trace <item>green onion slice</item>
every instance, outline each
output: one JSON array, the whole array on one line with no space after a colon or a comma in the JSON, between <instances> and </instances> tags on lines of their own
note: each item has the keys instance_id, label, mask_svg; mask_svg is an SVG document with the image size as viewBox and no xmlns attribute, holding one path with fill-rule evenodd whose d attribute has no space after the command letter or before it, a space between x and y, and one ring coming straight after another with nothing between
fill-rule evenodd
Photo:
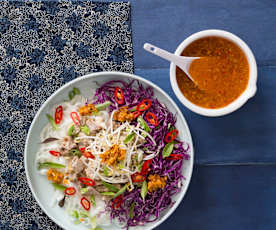
<instances>
[{"instance_id":1,"label":"green onion slice","mask_svg":"<svg viewBox=\"0 0 276 230\"><path fill-rule=\"evenodd\" d=\"M168 143L167 143L164 148L162 152L163 159L164 158L169 157L172 152L174 147L174 143L172 142Z\"/></svg>"},{"instance_id":2,"label":"green onion slice","mask_svg":"<svg viewBox=\"0 0 276 230\"><path fill-rule=\"evenodd\" d=\"M141 192L141 197L142 197L144 201L147 194L148 190L147 186L147 182L145 181L144 180L141 190L140 194Z\"/></svg>"},{"instance_id":3,"label":"green onion slice","mask_svg":"<svg viewBox=\"0 0 276 230\"><path fill-rule=\"evenodd\" d=\"M42 162L44 163L39 163L39 169L48 168L64 168L67 166L58 163L50 162Z\"/></svg>"},{"instance_id":4,"label":"green onion slice","mask_svg":"<svg viewBox=\"0 0 276 230\"><path fill-rule=\"evenodd\" d=\"M58 130L58 126L55 122L54 118L49 114L46 114L47 117L51 125L54 130Z\"/></svg>"}]
</instances>

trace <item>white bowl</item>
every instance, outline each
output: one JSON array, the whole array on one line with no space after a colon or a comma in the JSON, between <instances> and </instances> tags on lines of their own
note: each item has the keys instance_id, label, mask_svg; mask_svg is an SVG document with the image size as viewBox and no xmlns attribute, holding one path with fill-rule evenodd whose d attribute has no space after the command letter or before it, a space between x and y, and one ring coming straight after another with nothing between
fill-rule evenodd
<instances>
[{"instance_id":1,"label":"white bowl","mask_svg":"<svg viewBox=\"0 0 276 230\"><path fill-rule=\"evenodd\" d=\"M170 69L170 78L171 84L175 94L182 103L184 105L189 109L194 112L203 115L212 117L225 115L230 113L238 109L247 102L247 100L255 95L257 88L256 84L257 82L257 67L256 63L255 58L252 52L245 42L235 35L229 32L221 30L204 30L191 35L182 42L178 47L175 52L176 55L181 55L182 51L190 44L194 41L204 37L215 36L224 38L229 40L233 42L240 47L245 54L249 64L249 81L246 89L236 100L224 107L216 109L212 109L204 108L194 104L185 97L180 90L177 83L176 76L176 65L171 62Z\"/></svg>"},{"instance_id":2,"label":"white bowl","mask_svg":"<svg viewBox=\"0 0 276 230\"><path fill-rule=\"evenodd\" d=\"M41 107L37 113L30 127L26 141L25 147L24 160L25 169L28 183L33 195L40 206L47 215L56 223L63 228L69 230L88 230L88 228L82 225L75 225L71 222L67 213L57 205L55 207L51 207L50 202L55 191L45 176L39 175L35 162L36 154L39 147L40 139L39 134L41 130L48 122L45 115L55 104L60 102L67 98L70 90L74 87L80 88L83 96L91 97L91 90L96 81L99 85L111 80L130 80L137 79L145 86L151 86L154 90L155 96L168 107L170 111L177 114L177 121L176 126L179 131L179 138L186 141L190 146L190 160L184 162L183 169L183 175L186 179L180 192L172 198L177 202L173 206L173 207L164 211L161 218L153 223L149 223L143 227L130 228L135 230L142 229L152 229L158 226L170 216L182 200L187 190L192 174L194 155L192 140L188 126L180 110L174 102L164 91L154 84L140 77L131 74L116 72L104 72L100 73L94 73L76 79L68 83L55 92ZM102 228L105 230L117 230L122 229L115 226Z\"/></svg>"}]
</instances>

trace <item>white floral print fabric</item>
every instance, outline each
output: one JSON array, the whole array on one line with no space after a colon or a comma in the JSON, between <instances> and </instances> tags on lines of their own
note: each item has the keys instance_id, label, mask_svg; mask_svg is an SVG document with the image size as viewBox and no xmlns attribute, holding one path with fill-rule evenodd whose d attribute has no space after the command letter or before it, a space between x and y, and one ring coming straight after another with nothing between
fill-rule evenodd
<instances>
[{"instance_id":1,"label":"white floral print fabric","mask_svg":"<svg viewBox=\"0 0 276 230\"><path fill-rule=\"evenodd\" d=\"M33 117L40 106L47 98L63 84L77 77L91 72L104 71L114 71L133 72L133 60L130 21L130 4L126 2L110 3L83 1L0 1L0 110L1 114L0 121L0 230L16 229L20 230L27 229L31 230L44 229L60 229L41 210L33 198L27 184L23 164L23 156L25 139Z\"/></svg>"}]
</instances>

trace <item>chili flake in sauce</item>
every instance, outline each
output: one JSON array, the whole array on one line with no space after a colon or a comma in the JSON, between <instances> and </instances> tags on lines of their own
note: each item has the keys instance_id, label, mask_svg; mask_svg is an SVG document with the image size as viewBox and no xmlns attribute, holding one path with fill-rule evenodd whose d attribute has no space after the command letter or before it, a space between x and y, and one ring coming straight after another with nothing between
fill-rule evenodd
<instances>
[{"instance_id":1,"label":"chili flake in sauce","mask_svg":"<svg viewBox=\"0 0 276 230\"><path fill-rule=\"evenodd\" d=\"M223 107L229 104L239 97L247 87L249 76L249 65L246 57L242 50L234 43L226 39L219 37L205 37L195 41L185 48L181 55L184 56L205 57L207 58L198 59L191 63L189 70L190 74L197 84L191 81L181 69L177 67L176 72L176 77L179 88L185 97L193 103L202 107L215 109Z\"/></svg>"}]
</instances>

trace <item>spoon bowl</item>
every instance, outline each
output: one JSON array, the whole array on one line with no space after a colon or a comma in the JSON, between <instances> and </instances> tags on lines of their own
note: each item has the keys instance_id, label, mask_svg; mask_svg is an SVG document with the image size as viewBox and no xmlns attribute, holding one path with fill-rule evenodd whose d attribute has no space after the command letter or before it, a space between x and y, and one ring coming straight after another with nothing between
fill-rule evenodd
<instances>
[{"instance_id":1,"label":"spoon bowl","mask_svg":"<svg viewBox=\"0 0 276 230\"><path fill-rule=\"evenodd\" d=\"M162 49L155 46L151 44L147 43L144 44L144 49L149 52L160 57L173 63L183 70L188 77L197 85L198 85L196 80L189 74L189 69L192 62L197 59L200 59L200 57L193 57L179 56Z\"/></svg>"}]
</instances>

